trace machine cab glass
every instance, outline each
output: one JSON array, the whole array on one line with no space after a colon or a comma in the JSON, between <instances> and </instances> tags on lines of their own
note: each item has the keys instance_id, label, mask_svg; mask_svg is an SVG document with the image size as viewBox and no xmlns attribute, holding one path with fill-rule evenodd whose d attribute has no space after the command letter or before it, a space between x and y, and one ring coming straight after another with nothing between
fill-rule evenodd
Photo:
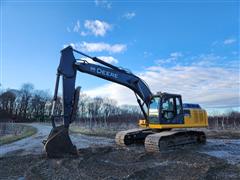
<instances>
[{"instance_id":1,"label":"machine cab glass","mask_svg":"<svg viewBox=\"0 0 240 180\"><path fill-rule=\"evenodd\" d=\"M180 124L184 123L184 119L182 107L181 96L179 95L172 95L168 94L166 95L153 97L150 104L149 109L149 123L152 124Z\"/></svg>"},{"instance_id":2,"label":"machine cab glass","mask_svg":"<svg viewBox=\"0 0 240 180\"><path fill-rule=\"evenodd\" d=\"M159 111L160 105L159 107L160 101L160 97L155 97L153 98L152 98L149 108L149 123L152 124L159 124Z\"/></svg>"}]
</instances>

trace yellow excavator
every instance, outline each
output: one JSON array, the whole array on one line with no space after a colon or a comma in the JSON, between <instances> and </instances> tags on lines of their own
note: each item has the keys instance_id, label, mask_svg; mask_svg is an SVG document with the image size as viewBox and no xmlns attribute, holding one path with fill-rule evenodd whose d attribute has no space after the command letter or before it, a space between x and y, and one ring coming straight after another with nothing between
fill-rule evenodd
<instances>
[{"instance_id":1,"label":"yellow excavator","mask_svg":"<svg viewBox=\"0 0 240 180\"><path fill-rule=\"evenodd\" d=\"M170 149L189 144L204 143L206 142L206 137L205 133L201 131L191 130L187 130L184 128L193 128L208 127L208 120L206 111L197 104L184 104L182 109L181 102L181 95L162 93L158 93L151 101L148 112L148 120L139 120L140 129L136 129L123 131L117 133L115 139L117 144L122 145L127 145L140 142L140 143L144 143L146 151L151 152L158 152L158 151Z\"/></svg>"},{"instance_id":2,"label":"yellow excavator","mask_svg":"<svg viewBox=\"0 0 240 180\"><path fill-rule=\"evenodd\" d=\"M116 143L121 146L125 146L137 143L144 143L146 151L153 152L174 148L188 144L205 143L206 141L206 136L203 131L193 130L186 130L186 128L193 128L208 127L208 120L206 111L197 104L183 104L182 101L181 95L161 92L153 94L147 84L139 77L135 75L128 70L110 64L96 57L92 57L68 46L61 51L61 56L60 63L57 70L57 75L52 110L52 124L53 128L48 137L44 142L44 147L48 157L58 157L67 154L77 154L78 152L77 148L73 144L69 136L69 125L75 120L76 116L78 102L80 91L80 87L75 88L76 73L78 71L92 75L127 87L133 91L135 95L140 108L145 119L139 121L140 128L127 130L118 132L115 139ZM58 91L60 77L62 77L63 89L63 125L59 126L56 126L55 121L56 116L54 112ZM75 59L75 54L81 55L81 58ZM94 60L94 63L89 63L88 59Z\"/></svg>"}]
</instances>

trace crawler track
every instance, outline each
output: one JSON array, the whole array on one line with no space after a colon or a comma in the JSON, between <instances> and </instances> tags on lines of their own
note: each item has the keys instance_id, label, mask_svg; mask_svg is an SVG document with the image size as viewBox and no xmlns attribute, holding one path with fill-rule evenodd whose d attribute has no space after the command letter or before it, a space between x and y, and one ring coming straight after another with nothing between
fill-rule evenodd
<instances>
[{"instance_id":1,"label":"crawler track","mask_svg":"<svg viewBox=\"0 0 240 180\"><path fill-rule=\"evenodd\" d=\"M117 145L124 146L137 143L144 143L145 138L150 134L152 134L152 133L151 129L147 129L148 128L144 129L132 129L124 131L121 131L116 134L115 141Z\"/></svg>"},{"instance_id":2,"label":"crawler track","mask_svg":"<svg viewBox=\"0 0 240 180\"><path fill-rule=\"evenodd\" d=\"M166 132L162 132L149 135L145 138L145 150L148 152L157 152L171 149L176 148L179 146L183 146L189 144L194 144L205 143L206 141L206 137L204 133L205 132L197 131L164 131Z\"/></svg>"},{"instance_id":3,"label":"crawler track","mask_svg":"<svg viewBox=\"0 0 240 180\"><path fill-rule=\"evenodd\" d=\"M117 132L115 140L116 144L121 146L125 146L133 144L137 144L141 143L145 145L145 150L148 152L157 152L165 150L167 150L179 147L189 144L194 144L205 143L206 141L206 136L204 132L198 131L174 130L164 130L161 132L155 132L151 129L147 128L143 129L133 129Z\"/></svg>"}]
</instances>

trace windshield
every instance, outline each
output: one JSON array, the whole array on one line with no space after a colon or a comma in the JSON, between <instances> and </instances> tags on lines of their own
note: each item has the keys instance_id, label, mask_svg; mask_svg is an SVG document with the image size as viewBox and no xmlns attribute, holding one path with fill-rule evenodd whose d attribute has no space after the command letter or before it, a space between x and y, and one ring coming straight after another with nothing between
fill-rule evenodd
<instances>
[{"instance_id":1,"label":"windshield","mask_svg":"<svg viewBox=\"0 0 240 180\"><path fill-rule=\"evenodd\" d=\"M159 102L160 98L159 97L155 97L153 98L152 99L149 107L149 111L158 111L159 106Z\"/></svg>"},{"instance_id":2,"label":"windshield","mask_svg":"<svg viewBox=\"0 0 240 180\"><path fill-rule=\"evenodd\" d=\"M158 114L159 110L159 107L160 97L156 97L152 98L152 99L150 103L149 110L149 119L150 123L159 123L159 118L158 120L159 112Z\"/></svg>"}]
</instances>

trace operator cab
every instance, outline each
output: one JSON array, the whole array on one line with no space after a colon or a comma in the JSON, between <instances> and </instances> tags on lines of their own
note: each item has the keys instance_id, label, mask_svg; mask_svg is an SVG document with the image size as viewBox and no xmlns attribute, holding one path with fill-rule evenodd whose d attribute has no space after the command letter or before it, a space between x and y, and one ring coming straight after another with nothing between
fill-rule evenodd
<instances>
[{"instance_id":1,"label":"operator cab","mask_svg":"<svg viewBox=\"0 0 240 180\"><path fill-rule=\"evenodd\" d=\"M149 107L149 124L183 124L184 122L184 116L182 102L181 95L164 93L158 93L158 94L152 97Z\"/></svg>"}]
</instances>

